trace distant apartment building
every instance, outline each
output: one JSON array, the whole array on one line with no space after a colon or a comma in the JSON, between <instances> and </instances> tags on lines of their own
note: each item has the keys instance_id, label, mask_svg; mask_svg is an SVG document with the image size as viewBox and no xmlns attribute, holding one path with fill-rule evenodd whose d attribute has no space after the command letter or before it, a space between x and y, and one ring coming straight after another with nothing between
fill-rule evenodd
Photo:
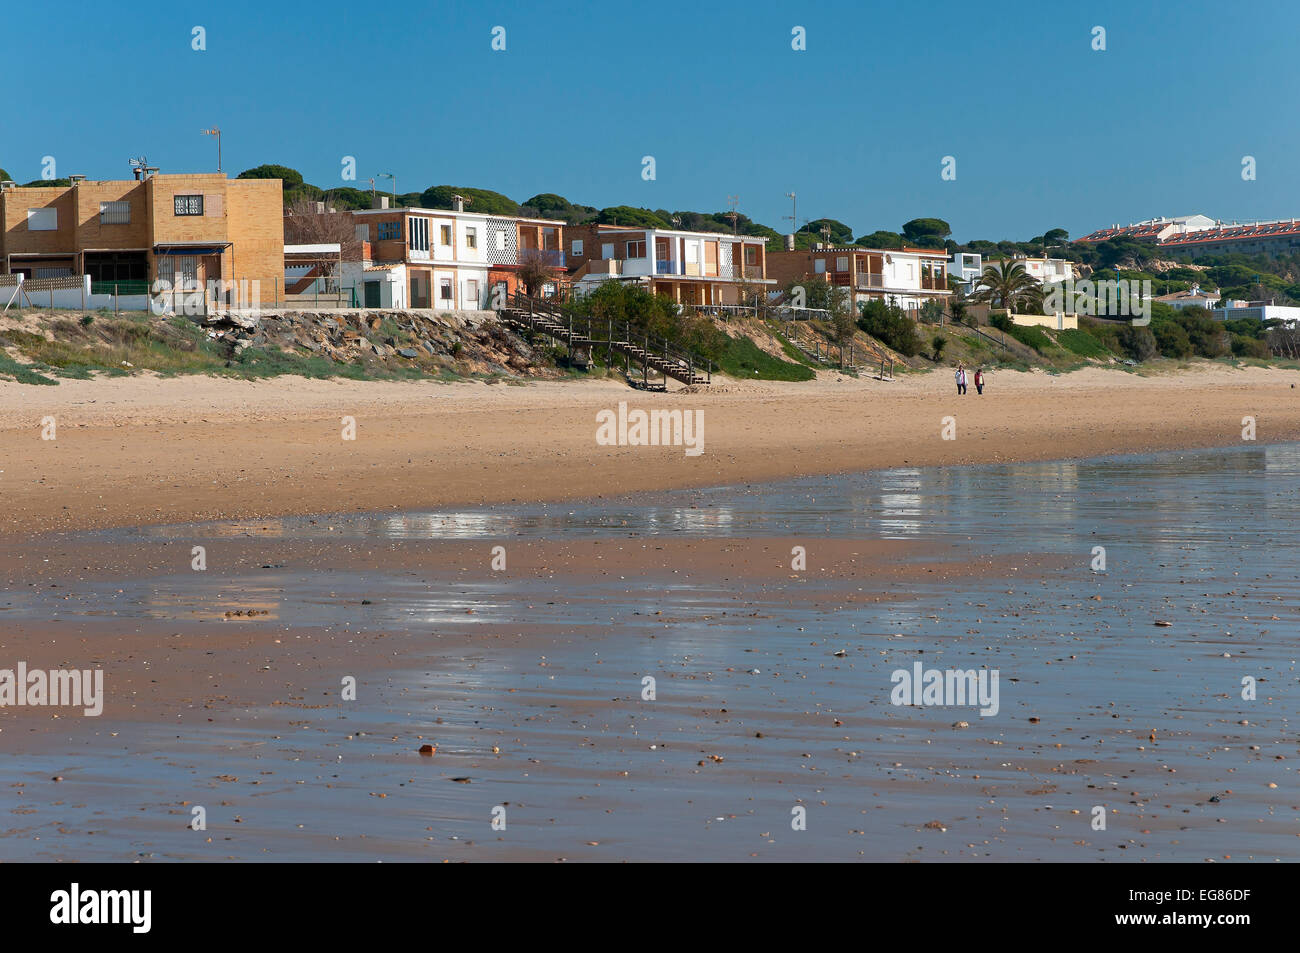
<instances>
[{"instance_id":1,"label":"distant apartment building","mask_svg":"<svg viewBox=\"0 0 1300 953\"><path fill-rule=\"evenodd\" d=\"M836 247L819 245L803 250L773 252L768 255L768 272L782 287L793 281L823 279L833 286L848 289L854 306L874 298L885 300L907 310L917 310L928 300L944 301L951 293L947 279L948 257L944 251L909 248L898 250L869 249L858 246Z\"/></svg>"},{"instance_id":2,"label":"distant apartment building","mask_svg":"<svg viewBox=\"0 0 1300 953\"><path fill-rule=\"evenodd\" d=\"M1160 249L1192 258L1233 253L1249 255L1266 255L1293 254L1300 250L1300 222L1294 219L1240 225L1235 223L1231 225L1219 224L1212 227L1169 237L1160 242Z\"/></svg>"},{"instance_id":3,"label":"distant apartment building","mask_svg":"<svg viewBox=\"0 0 1300 953\"><path fill-rule=\"evenodd\" d=\"M1172 237L1183 235L1215 227L1216 221L1204 215L1196 214L1187 216L1155 218L1125 225L1114 224L1108 228L1099 229L1076 240L1080 243L1095 243L1119 237L1160 242Z\"/></svg>"},{"instance_id":4,"label":"distant apartment building","mask_svg":"<svg viewBox=\"0 0 1300 953\"><path fill-rule=\"evenodd\" d=\"M679 304L696 306L739 305L746 293L766 292L774 282L767 273L766 239L731 234L593 224L566 227L565 236L569 277L576 288L589 288L609 280L635 281Z\"/></svg>"},{"instance_id":5,"label":"distant apartment building","mask_svg":"<svg viewBox=\"0 0 1300 953\"><path fill-rule=\"evenodd\" d=\"M381 208L351 212L362 249L360 261L345 265L344 274L359 283L365 307L405 307L444 310L483 310L495 306L494 295L509 295L518 289L518 271L532 257L554 271L556 288L565 280L566 257L562 246L565 224L561 221L501 216L457 210L434 210L419 208Z\"/></svg>"},{"instance_id":6,"label":"distant apartment building","mask_svg":"<svg viewBox=\"0 0 1300 953\"><path fill-rule=\"evenodd\" d=\"M240 280L270 281L283 275L282 185L279 179L228 179L222 174L163 174L141 167L134 181L92 181L73 175L71 186L17 187L7 183L0 191L0 267L6 275L20 274L30 279L90 275L92 287L103 293L143 294L161 280L173 288L207 288L212 281L225 290Z\"/></svg>"},{"instance_id":7,"label":"distant apartment building","mask_svg":"<svg viewBox=\"0 0 1300 953\"><path fill-rule=\"evenodd\" d=\"M1077 240L1082 243L1095 243L1118 237L1152 240L1171 254L1194 258L1232 253L1251 255L1291 254L1300 249L1300 220L1286 219L1248 223L1224 223L1200 214L1173 218L1153 219L1124 226L1116 225L1095 231Z\"/></svg>"}]
</instances>

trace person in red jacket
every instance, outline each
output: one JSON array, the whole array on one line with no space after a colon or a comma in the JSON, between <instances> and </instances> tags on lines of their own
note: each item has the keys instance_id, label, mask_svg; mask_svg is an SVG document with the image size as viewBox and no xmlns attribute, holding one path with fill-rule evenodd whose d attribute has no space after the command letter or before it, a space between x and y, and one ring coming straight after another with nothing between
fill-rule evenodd
<instances>
[{"instance_id":1,"label":"person in red jacket","mask_svg":"<svg viewBox=\"0 0 1300 953\"><path fill-rule=\"evenodd\" d=\"M974 375L974 382L977 389L977 394L982 395L984 384L984 377L982 372L982 368L977 368Z\"/></svg>"}]
</instances>

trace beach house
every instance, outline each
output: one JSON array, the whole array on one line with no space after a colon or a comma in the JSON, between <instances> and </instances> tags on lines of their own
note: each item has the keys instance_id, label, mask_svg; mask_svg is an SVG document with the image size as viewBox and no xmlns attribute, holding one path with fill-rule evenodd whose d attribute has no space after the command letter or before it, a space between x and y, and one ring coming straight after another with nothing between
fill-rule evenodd
<instances>
[{"instance_id":1,"label":"beach house","mask_svg":"<svg viewBox=\"0 0 1300 953\"><path fill-rule=\"evenodd\" d=\"M381 208L351 212L362 249L360 259L344 271L360 280L366 307L378 307L395 296L385 289L397 279L403 286L395 297L410 307L443 310L474 310L494 308L504 303L493 300L518 290L520 273L532 262L540 263L553 274L552 291L566 280L566 257L562 247L565 222L469 212L460 199L455 209Z\"/></svg>"},{"instance_id":2,"label":"beach house","mask_svg":"<svg viewBox=\"0 0 1300 953\"><path fill-rule=\"evenodd\" d=\"M760 237L669 229L592 224L566 227L565 236L569 276L576 289L590 289L607 280L633 281L680 304L701 307L738 307L777 284L767 273L766 240Z\"/></svg>"},{"instance_id":3,"label":"beach house","mask_svg":"<svg viewBox=\"0 0 1300 953\"><path fill-rule=\"evenodd\" d=\"M782 286L802 280L823 279L833 286L847 289L855 306L872 299L880 299L909 311L917 311L927 300L945 301L951 294L947 280L948 256L943 250L905 248L896 250L817 244L808 249L769 253L769 273Z\"/></svg>"},{"instance_id":4,"label":"beach house","mask_svg":"<svg viewBox=\"0 0 1300 953\"><path fill-rule=\"evenodd\" d=\"M69 186L18 187L8 182L0 186L0 274L35 279L88 279L94 294L143 295L159 282L170 288L214 288L219 296L243 279L269 280L283 275L282 183L276 179L229 179L223 174L164 174L139 164L133 180L92 181L73 175Z\"/></svg>"}]
</instances>

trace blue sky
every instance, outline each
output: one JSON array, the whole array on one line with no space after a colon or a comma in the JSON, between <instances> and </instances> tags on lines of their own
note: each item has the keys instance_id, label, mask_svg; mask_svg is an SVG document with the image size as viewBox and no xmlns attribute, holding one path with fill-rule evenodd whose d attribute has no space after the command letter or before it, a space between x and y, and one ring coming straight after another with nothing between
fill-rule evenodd
<instances>
[{"instance_id":1,"label":"blue sky","mask_svg":"<svg viewBox=\"0 0 1300 953\"><path fill-rule=\"evenodd\" d=\"M866 2L453 3L225 0L220 5L65 3L56 19L38 4L9 5L0 44L10 96L0 162L19 182L40 177L42 156L55 156L58 175L129 178L128 157L143 154L166 172L215 170L215 141L199 131L215 124L223 129L224 169L231 174L267 161L289 165L317 186L360 185L377 172L395 172L399 193L444 183L494 189L520 201L545 190L588 205L723 211L731 194L748 216L786 232L790 190L798 193L798 218L838 217L859 235L922 215L945 218L958 238L1028 238L1058 225L1076 236L1113 222L1197 212L1228 220L1300 216L1295 44L1300 31L1300 4L1289 2L888 3ZM358 183L341 181L342 157L356 156ZM956 180L941 180L942 157L956 158ZM1106 51L1091 49L1093 26L1106 28ZM795 25L806 28L807 50L790 48ZM494 26L506 29L506 51L490 49ZM643 181L641 158L655 156L656 180ZM1242 180L1242 157L1255 157L1257 179ZM193 27L206 30L206 51L192 50Z\"/></svg>"}]
</instances>

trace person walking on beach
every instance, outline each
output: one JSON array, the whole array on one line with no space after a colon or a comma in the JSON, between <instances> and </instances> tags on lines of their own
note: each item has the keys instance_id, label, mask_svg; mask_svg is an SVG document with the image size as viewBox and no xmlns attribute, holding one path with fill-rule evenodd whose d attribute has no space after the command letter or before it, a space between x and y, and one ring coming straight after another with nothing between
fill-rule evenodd
<instances>
[{"instance_id":1,"label":"person walking on beach","mask_svg":"<svg viewBox=\"0 0 1300 953\"><path fill-rule=\"evenodd\" d=\"M982 368L977 368L974 375L974 382L977 389L977 394L982 395L984 383L984 379L982 371Z\"/></svg>"},{"instance_id":2,"label":"person walking on beach","mask_svg":"<svg viewBox=\"0 0 1300 953\"><path fill-rule=\"evenodd\" d=\"M959 362L955 371L955 377L958 395L964 395L967 391L967 386L965 369L963 364Z\"/></svg>"}]
</instances>

